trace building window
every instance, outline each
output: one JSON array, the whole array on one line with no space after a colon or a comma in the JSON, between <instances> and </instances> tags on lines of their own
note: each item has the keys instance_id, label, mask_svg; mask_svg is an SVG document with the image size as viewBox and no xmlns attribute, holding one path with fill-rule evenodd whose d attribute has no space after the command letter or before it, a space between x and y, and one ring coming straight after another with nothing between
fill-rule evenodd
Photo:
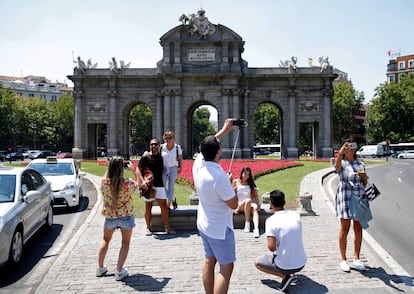
<instances>
[{"instance_id":1,"label":"building window","mask_svg":"<svg viewBox=\"0 0 414 294\"><path fill-rule=\"evenodd\" d=\"M408 67L410 68L414 68L414 60L409 60L408 63Z\"/></svg>"},{"instance_id":2,"label":"building window","mask_svg":"<svg viewBox=\"0 0 414 294\"><path fill-rule=\"evenodd\" d=\"M52 95L51 97L51 101L56 101L57 100L57 96L56 95Z\"/></svg>"},{"instance_id":3,"label":"building window","mask_svg":"<svg viewBox=\"0 0 414 294\"><path fill-rule=\"evenodd\" d=\"M29 97L34 97L34 94L33 93L29 93L28 96Z\"/></svg>"},{"instance_id":4,"label":"building window","mask_svg":"<svg viewBox=\"0 0 414 294\"><path fill-rule=\"evenodd\" d=\"M398 67L401 71L401 69L405 69L405 62L404 61L400 61L399 63L398 61Z\"/></svg>"},{"instance_id":5,"label":"building window","mask_svg":"<svg viewBox=\"0 0 414 294\"><path fill-rule=\"evenodd\" d=\"M388 78L388 82L394 82L395 80L395 75L393 74L391 75L389 75Z\"/></svg>"}]
</instances>

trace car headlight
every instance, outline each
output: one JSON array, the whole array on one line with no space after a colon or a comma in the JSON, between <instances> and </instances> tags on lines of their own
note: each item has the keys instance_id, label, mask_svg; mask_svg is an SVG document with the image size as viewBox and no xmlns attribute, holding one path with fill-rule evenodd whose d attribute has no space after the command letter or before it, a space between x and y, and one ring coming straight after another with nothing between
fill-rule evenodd
<instances>
[{"instance_id":1,"label":"car headlight","mask_svg":"<svg viewBox=\"0 0 414 294\"><path fill-rule=\"evenodd\" d=\"M74 189L76 185L76 182L70 182L66 184L64 188L64 190L69 189Z\"/></svg>"}]
</instances>

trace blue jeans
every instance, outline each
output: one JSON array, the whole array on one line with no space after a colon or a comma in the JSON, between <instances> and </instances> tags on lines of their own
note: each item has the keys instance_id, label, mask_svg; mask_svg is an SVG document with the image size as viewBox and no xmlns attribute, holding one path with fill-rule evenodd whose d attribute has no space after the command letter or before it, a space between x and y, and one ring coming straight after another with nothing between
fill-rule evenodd
<instances>
[{"instance_id":1,"label":"blue jeans","mask_svg":"<svg viewBox=\"0 0 414 294\"><path fill-rule=\"evenodd\" d=\"M164 186L167 194L167 199L168 203L171 203L173 199L174 195L174 189L175 181L177 177L178 173L178 166L174 166L172 167L164 167L163 174L163 176L162 174Z\"/></svg>"}]
</instances>

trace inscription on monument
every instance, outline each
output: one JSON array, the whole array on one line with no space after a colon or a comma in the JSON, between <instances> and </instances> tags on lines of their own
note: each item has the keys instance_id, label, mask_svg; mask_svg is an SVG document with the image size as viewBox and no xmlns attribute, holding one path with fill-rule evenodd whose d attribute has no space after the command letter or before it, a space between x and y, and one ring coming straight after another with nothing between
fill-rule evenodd
<instances>
[{"instance_id":1,"label":"inscription on monument","mask_svg":"<svg viewBox=\"0 0 414 294\"><path fill-rule=\"evenodd\" d=\"M215 53L215 49L213 48L200 48L198 49L188 49L188 61L191 62L214 62L216 59Z\"/></svg>"}]
</instances>

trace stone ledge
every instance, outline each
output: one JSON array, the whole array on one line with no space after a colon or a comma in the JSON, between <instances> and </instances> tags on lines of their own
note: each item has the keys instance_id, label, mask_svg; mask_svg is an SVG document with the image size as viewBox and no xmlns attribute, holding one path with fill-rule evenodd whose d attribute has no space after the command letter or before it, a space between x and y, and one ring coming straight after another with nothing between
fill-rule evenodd
<instances>
[{"instance_id":1,"label":"stone ledge","mask_svg":"<svg viewBox=\"0 0 414 294\"><path fill-rule=\"evenodd\" d=\"M177 231L183 231L187 230L192 231L197 230L196 220L197 218L197 205L180 205L177 209L170 211L170 224L172 228ZM164 231L164 225L162 221L160 207L158 206L152 206L152 222L151 226L153 231ZM261 231L263 231L265 222L266 219L274 213L270 209L268 204L262 204L259 215L259 226ZM235 229L240 229L244 228L245 218L243 213L238 214L233 214L233 223ZM251 224L251 228L253 228L253 224Z\"/></svg>"}]
</instances>

